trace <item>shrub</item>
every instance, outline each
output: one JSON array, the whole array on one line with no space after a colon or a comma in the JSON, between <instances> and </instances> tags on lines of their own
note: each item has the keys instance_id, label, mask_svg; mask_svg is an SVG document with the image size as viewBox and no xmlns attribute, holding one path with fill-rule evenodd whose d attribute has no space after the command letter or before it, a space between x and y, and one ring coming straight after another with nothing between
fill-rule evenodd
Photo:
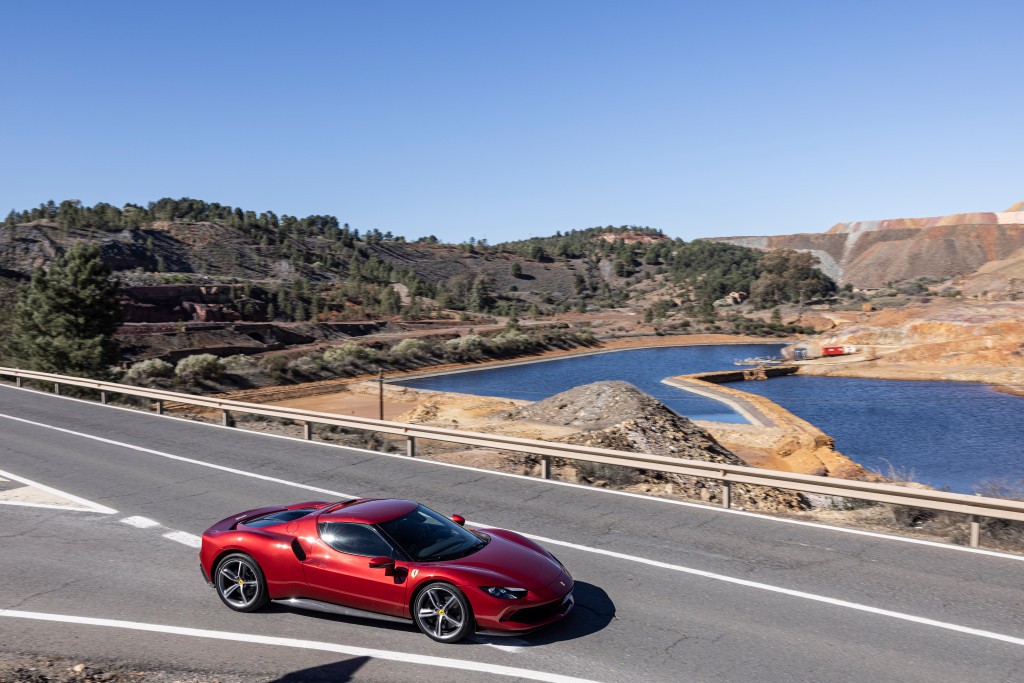
<instances>
[{"instance_id":1,"label":"shrub","mask_svg":"<svg viewBox=\"0 0 1024 683\"><path fill-rule=\"evenodd\" d=\"M223 371L238 371L256 367L256 361L250 356L242 354L237 354L218 360Z\"/></svg>"},{"instance_id":2,"label":"shrub","mask_svg":"<svg viewBox=\"0 0 1024 683\"><path fill-rule=\"evenodd\" d=\"M286 366L288 371L301 374L312 375L319 373L323 366L323 361L320 357L314 356L302 356L292 360Z\"/></svg>"},{"instance_id":3,"label":"shrub","mask_svg":"<svg viewBox=\"0 0 1024 683\"><path fill-rule=\"evenodd\" d=\"M273 380L279 381L283 378L285 369L288 363L287 359L284 355L279 354L271 356L268 356L261 359L260 364L270 375Z\"/></svg>"},{"instance_id":4,"label":"shrub","mask_svg":"<svg viewBox=\"0 0 1024 683\"><path fill-rule=\"evenodd\" d=\"M391 347L391 352L395 357L406 358L420 357L427 354L427 345L422 341L418 339L405 339Z\"/></svg>"},{"instance_id":5,"label":"shrub","mask_svg":"<svg viewBox=\"0 0 1024 683\"><path fill-rule=\"evenodd\" d=\"M211 354L199 354L182 358L177 364L175 368L175 374L182 379L186 381L193 381L199 379L210 379L218 377L222 372L219 362L217 357Z\"/></svg>"},{"instance_id":6,"label":"shrub","mask_svg":"<svg viewBox=\"0 0 1024 683\"><path fill-rule=\"evenodd\" d=\"M517 330L508 330L497 335L489 339L489 345L494 352L500 355L511 355L524 352L532 346L531 339L521 332Z\"/></svg>"},{"instance_id":7,"label":"shrub","mask_svg":"<svg viewBox=\"0 0 1024 683\"><path fill-rule=\"evenodd\" d=\"M347 343L326 350L323 354L323 360L332 365L341 364L353 360L361 360L370 361L374 360L379 356L379 352L375 349L353 343Z\"/></svg>"},{"instance_id":8,"label":"shrub","mask_svg":"<svg viewBox=\"0 0 1024 683\"><path fill-rule=\"evenodd\" d=\"M483 356L487 348L487 344L483 337L477 334L468 334L445 342L445 347L446 355L450 355L456 359L476 359Z\"/></svg>"},{"instance_id":9,"label":"shrub","mask_svg":"<svg viewBox=\"0 0 1024 683\"><path fill-rule=\"evenodd\" d=\"M158 377L171 377L174 373L175 367L169 363L159 358L155 358L138 362L133 364L126 373L125 378L130 381L138 381Z\"/></svg>"}]
</instances>

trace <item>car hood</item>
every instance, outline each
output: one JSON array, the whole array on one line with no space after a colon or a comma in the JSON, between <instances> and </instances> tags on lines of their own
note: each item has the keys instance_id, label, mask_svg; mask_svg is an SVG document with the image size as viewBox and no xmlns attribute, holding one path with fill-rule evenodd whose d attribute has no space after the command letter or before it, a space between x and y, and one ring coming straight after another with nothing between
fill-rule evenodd
<instances>
[{"instance_id":1,"label":"car hood","mask_svg":"<svg viewBox=\"0 0 1024 683\"><path fill-rule=\"evenodd\" d=\"M451 570L457 568L481 574L488 574L493 577L495 585L501 585L526 588L540 588L548 585L562 574L562 566L542 551L515 542L487 530L490 541L480 550L466 557L440 563Z\"/></svg>"}]
</instances>

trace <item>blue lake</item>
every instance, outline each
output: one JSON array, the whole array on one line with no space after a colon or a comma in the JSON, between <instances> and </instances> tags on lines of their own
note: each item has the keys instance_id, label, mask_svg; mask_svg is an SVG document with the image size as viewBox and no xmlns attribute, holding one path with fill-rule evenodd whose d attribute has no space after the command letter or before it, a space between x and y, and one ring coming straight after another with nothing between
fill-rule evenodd
<instances>
[{"instance_id":1,"label":"blue lake","mask_svg":"<svg viewBox=\"0 0 1024 683\"><path fill-rule=\"evenodd\" d=\"M888 475L890 465L924 483L970 493L979 481L989 479L1016 481L1024 477L1024 399L997 392L986 385L950 382L879 380L831 377L791 376L733 386L769 398L836 438L836 449L865 466ZM780 344L760 344L639 349L431 377L398 383L411 387L536 401L586 383L610 379L627 381L689 418L738 423L745 421L725 405L660 383L669 376L734 368L734 358L778 354Z\"/></svg>"},{"instance_id":2,"label":"blue lake","mask_svg":"<svg viewBox=\"0 0 1024 683\"><path fill-rule=\"evenodd\" d=\"M671 376L734 368L733 359L778 354L781 345L776 344L673 347L628 350L422 378L396 383L414 388L537 401L581 385L604 380L620 380L628 382L664 403L675 412L691 418L734 423L746 423L744 419L723 403L662 384L660 380Z\"/></svg>"},{"instance_id":3,"label":"blue lake","mask_svg":"<svg viewBox=\"0 0 1024 683\"><path fill-rule=\"evenodd\" d=\"M985 479L1004 479L1014 482L1024 477L1024 422L1021 418L1024 398L1003 394L987 385L956 382L884 380L798 375L742 384L743 390L765 396L815 425L836 439L836 449L868 468L889 475L890 465L917 481L963 493L974 493L974 485Z\"/></svg>"}]
</instances>

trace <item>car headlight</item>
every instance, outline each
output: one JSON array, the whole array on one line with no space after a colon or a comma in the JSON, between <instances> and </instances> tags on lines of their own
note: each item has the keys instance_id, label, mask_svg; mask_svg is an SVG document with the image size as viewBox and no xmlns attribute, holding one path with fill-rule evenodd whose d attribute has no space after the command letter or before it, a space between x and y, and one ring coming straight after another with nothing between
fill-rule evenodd
<instances>
[{"instance_id":1,"label":"car headlight","mask_svg":"<svg viewBox=\"0 0 1024 683\"><path fill-rule=\"evenodd\" d=\"M527 590L522 588L504 587L481 587L481 589L490 595L497 598L502 599L512 600L524 598L527 594Z\"/></svg>"}]
</instances>

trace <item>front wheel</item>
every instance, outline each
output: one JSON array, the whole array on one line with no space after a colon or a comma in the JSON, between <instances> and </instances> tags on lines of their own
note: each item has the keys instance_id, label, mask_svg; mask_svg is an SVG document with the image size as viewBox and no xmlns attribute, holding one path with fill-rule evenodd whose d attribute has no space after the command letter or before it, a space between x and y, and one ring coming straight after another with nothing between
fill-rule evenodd
<instances>
[{"instance_id":1,"label":"front wheel","mask_svg":"<svg viewBox=\"0 0 1024 683\"><path fill-rule=\"evenodd\" d=\"M263 607L270 601L266 581L262 571L257 562L251 556L241 553L232 553L219 561L214 572L216 590L221 600L231 609L242 612L251 612Z\"/></svg>"},{"instance_id":2,"label":"front wheel","mask_svg":"<svg viewBox=\"0 0 1024 683\"><path fill-rule=\"evenodd\" d=\"M440 582L434 582L426 586L417 594L413 607L413 613L416 625L425 635L439 642L450 643L459 641L471 632L473 627L473 616L468 600L460 590L451 584Z\"/></svg>"}]
</instances>

